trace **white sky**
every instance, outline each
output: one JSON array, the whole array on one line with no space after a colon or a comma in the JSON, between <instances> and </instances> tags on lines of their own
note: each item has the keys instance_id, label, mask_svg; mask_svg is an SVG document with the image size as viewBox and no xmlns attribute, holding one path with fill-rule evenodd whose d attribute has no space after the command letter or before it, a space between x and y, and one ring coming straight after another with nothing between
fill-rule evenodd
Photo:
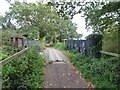
<instances>
[{"instance_id":1,"label":"white sky","mask_svg":"<svg viewBox=\"0 0 120 90\"><path fill-rule=\"evenodd\" d=\"M77 27L77 32L81 34L83 34L82 40L83 38L84 40L86 36L92 33L92 30L91 32L87 32L87 30L85 28L85 21L84 17L81 17L80 14L77 14L77 16L76 14L72 20L75 24L76 22L78 29ZM0 5L0 15L5 15L5 12L8 11L9 11L9 9L10 5L4 0L1 0ZM18 0L21 1L34 2L37 0ZM36 1L40 1L42 0L38 0ZM85 0L83 0L83 1L84 1Z\"/></svg>"},{"instance_id":2,"label":"white sky","mask_svg":"<svg viewBox=\"0 0 120 90\"><path fill-rule=\"evenodd\" d=\"M77 27L77 32L81 34L83 34L83 35L82 39L86 39L84 38L93 32L92 31L91 29L88 33L87 30L85 28L85 20L83 16L82 18L80 14L77 14L77 16L76 14L72 20L72 22L76 23L78 28Z\"/></svg>"}]
</instances>

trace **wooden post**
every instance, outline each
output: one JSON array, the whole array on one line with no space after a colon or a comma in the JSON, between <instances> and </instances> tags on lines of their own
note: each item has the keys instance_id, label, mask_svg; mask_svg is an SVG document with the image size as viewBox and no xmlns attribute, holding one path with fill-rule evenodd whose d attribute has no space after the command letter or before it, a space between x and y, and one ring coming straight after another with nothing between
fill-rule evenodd
<instances>
[{"instance_id":1,"label":"wooden post","mask_svg":"<svg viewBox=\"0 0 120 90\"><path fill-rule=\"evenodd\" d=\"M26 48L24 49L19 52L18 52L11 56L1 61L0 60L0 65L5 65L6 64L13 59L25 52L28 48Z\"/></svg>"},{"instance_id":2,"label":"wooden post","mask_svg":"<svg viewBox=\"0 0 120 90\"><path fill-rule=\"evenodd\" d=\"M120 57L120 54L112 53L110 52L100 51L101 53L113 56L118 57Z\"/></svg>"}]
</instances>

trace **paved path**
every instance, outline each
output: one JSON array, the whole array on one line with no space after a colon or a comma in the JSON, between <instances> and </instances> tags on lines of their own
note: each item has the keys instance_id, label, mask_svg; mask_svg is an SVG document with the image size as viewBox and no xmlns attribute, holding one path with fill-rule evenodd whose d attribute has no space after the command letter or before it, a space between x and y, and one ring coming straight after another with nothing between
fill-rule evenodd
<instances>
[{"instance_id":1,"label":"paved path","mask_svg":"<svg viewBox=\"0 0 120 90\"><path fill-rule=\"evenodd\" d=\"M52 48L48 48L44 51L46 58L46 63L48 63L50 61L54 61L54 62L59 60L60 61L69 61L69 59L62 54L59 50Z\"/></svg>"},{"instance_id":2,"label":"paved path","mask_svg":"<svg viewBox=\"0 0 120 90\"><path fill-rule=\"evenodd\" d=\"M46 68L45 73L46 71L45 80L45 88L88 88L89 86L89 84L81 77L79 72L76 70L70 67L74 67L69 63L69 59L65 56L58 50L53 48L47 48L44 52L44 54L46 58ZM51 64L48 63L50 59L51 62L51 60L55 62ZM61 62L56 62L58 60ZM63 61L64 59L64 63Z\"/></svg>"}]
</instances>

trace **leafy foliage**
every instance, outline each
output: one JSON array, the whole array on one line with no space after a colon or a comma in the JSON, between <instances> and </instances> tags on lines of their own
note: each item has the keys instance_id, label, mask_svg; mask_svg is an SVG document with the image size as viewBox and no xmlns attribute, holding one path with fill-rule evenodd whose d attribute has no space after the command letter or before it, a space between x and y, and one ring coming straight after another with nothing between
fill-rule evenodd
<instances>
[{"instance_id":1,"label":"leafy foliage","mask_svg":"<svg viewBox=\"0 0 120 90\"><path fill-rule=\"evenodd\" d=\"M64 43L59 43L59 42L53 45L55 48L56 48L60 50L64 50L66 46L65 47Z\"/></svg>"},{"instance_id":2,"label":"leafy foliage","mask_svg":"<svg viewBox=\"0 0 120 90\"><path fill-rule=\"evenodd\" d=\"M47 63L52 64L54 62L51 60Z\"/></svg>"},{"instance_id":3,"label":"leafy foliage","mask_svg":"<svg viewBox=\"0 0 120 90\"><path fill-rule=\"evenodd\" d=\"M67 54L71 60L72 64L76 67L77 67L80 72L82 72L82 76L88 80L88 81L93 82L96 88L119 88L120 85L119 80L120 82L119 71L118 73L120 64L119 58L114 57L106 58L96 59L98 58L88 58L85 56L79 53L77 54L68 53L70 54Z\"/></svg>"},{"instance_id":4,"label":"leafy foliage","mask_svg":"<svg viewBox=\"0 0 120 90\"><path fill-rule=\"evenodd\" d=\"M18 58L11 61L10 62L3 66L3 88L8 88L12 89L14 88L18 89L23 88L29 89L27 88L41 88L43 87L44 75L43 77L44 73L44 67L45 63L44 61L44 57L40 55L39 54L34 48L29 48L27 52L26 52L21 56L18 57Z\"/></svg>"},{"instance_id":5,"label":"leafy foliage","mask_svg":"<svg viewBox=\"0 0 120 90\"><path fill-rule=\"evenodd\" d=\"M4 19L8 18L10 20L8 21L14 20L16 21L15 26L20 29L17 29L18 33L21 33L22 31L22 35L26 34L29 36L26 38L31 39L40 39L44 37L47 39L45 40L49 42L48 43L52 41L55 42L58 40L61 41L66 38L75 38L75 37L78 33L76 31L76 24L72 23L72 21L70 19L64 20L64 18L60 17L59 16L57 12L56 13L56 8L53 7L45 4L40 3L34 4L36 3L27 3L23 2L23 3L16 1L13 3L11 3L10 11L6 13L6 16L2 19L6 18ZM3 23L7 23L8 19L6 22L0 21Z\"/></svg>"},{"instance_id":6,"label":"leafy foliage","mask_svg":"<svg viewBox=\"0 0 120 90\"><path fill-rule=\"evenodd\" d=\"M11 36L20 35L16 33L18 32L17 31L13 29L9 28L5 29L3 29L2 32L2 45L5 46L11 46Z\"/></svg>"},{"instance_id":7,"label":"leafy foliage","mask_svg":"<svg viewBox=\"0 0 120 90\"><path fill-rule=\"evenodd\" d=\"M110 28L109 33L104 34L103 41L103 43L102 50L105 51L116 53L120 53L119 48L120 42L120 38L119 40L120 33L118 31L118 26L117 28L114 24L109 26Z\"/></svg>"},{"instance_id":8,"label":"leafy foliage","mask_svg":"<svg viewBox=\"0 0 120 90\"><path fill-rule=\"evenodd\" d=\"M9 56L6 54L0 53L0 61L3 60Z\"/></svg>"},{"instance_id":9,"label":"leafy foliage","mask_svg":"<svg viewBox=\"0 0 120 90\"><path fill-rule=\"evenodd\" d=\"M90 29L92 27L94 31L94 32L103 33L105 32L103 31L106 31L108 25L110 25L116 22L119 22L119 18L118 20L120 14L119 9L120 9L119 5L120 7L120 1L116 2L108 2L110 1L98 2L95 1L91 2L81 2L77 1L61 2L63 1L59 2L55 1L53 2L48 2L48 5L52 5L56 7L57 8L57 12L58 12L60 16L65 17L63 18L68 17L73 18L73 16L79 13L83 13L83 17L85 17L86 27L88 29Z\"/></svg>"},{"instance_id":10,"label":"leafy foliage","mask_svg":"<svg viewBox=\"0 0 120 90\"><path fill-rule=\"evenodd\" d=\"M101 53L100 52L102 49L102 35L98 34L89 34L91 35L87 36L86 45L86 55L90 57L94 57L99 58L101 57Z\"/></svg>"},{"instance_id":11,"label":"leafy foliage","mask_svg":"<svg viewBox=\"0 0 120 90\"><path fill-rule=\"evenodd\" d=\"M86 12L84 13L86 20L86 27L89 28L91 28L88 26L92 26L92 27L95 33L96 32L102 34L103 34L107 31L111 29L107 27L112 24L116 24L118 28L119 16L119 12L120 14L119 10L120 6L119 8L120 2L107 2L109 3L105 2L107 3L93 2L95 3L90 3L87 5L86 6L84 10Z\"/></svg>"},{"instance_id":12,"label":"leafy foliage","mask_svg":"<svg viewBox=\"0 0 120 90\"><path fill-rule=\"evenodd\" d=\"M83 2L75 1L61 2L63 1L59 2L55 1L48 2L48 6L49 5L55 6L59 15L65 19L72 18L73 18L73 16L77 14L81 14L85 19L86 24L86 28L88 31L92 29L93 29L93 33L95 33L103 35L103 50L113 52L120 53L120 50L118 50L119 47L117 46L120 46L120 40L118 36L120 36L119 34L120 27L119 23L120 21L119 16L120 18L120 1L112 2L111 2L108 0L107 1L101 2L91 1L93 2Z\"/></svg>"}]
</instances>

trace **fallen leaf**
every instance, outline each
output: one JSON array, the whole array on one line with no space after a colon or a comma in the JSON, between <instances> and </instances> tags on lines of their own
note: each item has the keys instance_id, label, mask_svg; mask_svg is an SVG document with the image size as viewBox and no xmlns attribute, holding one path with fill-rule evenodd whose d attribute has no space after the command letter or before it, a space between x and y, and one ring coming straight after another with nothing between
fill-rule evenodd
<instances>
[{"instance_id":1,"label":"fallen leaf","mask_svg":"<svg viewBox=\"0 0 120 90\"><path fill-rule=\"evenodd\" d=\"M74 71L77 70L76 67L72 66L72 68Z\"/></svg>"},{"instance_id":2,"label":"fallen leaf","mask_svg":"<svg viewBox=\"0 0 120 90\"><path fill-rule=\"evenodd\" d=\"M80 71L76 71L76 74L80 73L78 72Z\"/></svg>"},{"instance_id":3,"label":"fallen leaf","mask_svg":"<svg viewBox=\"0 0 120 90\"><path fill-rule=\"evenodd\" d=\"M89 82L88 85L88 87L93 87L94 86L92 82Z\"/></svg>"},{"instance_id":4,"label":"fallen leaf","mask_svg":"<svg viewBox=\"0 0 120 90\"><path fill-rule=\"evenodd\" d=\"M44 75L46 75L45 71L43 74Z\"/></svg>"},{"instance_id":5,"label":"fallen leaf","mask_svg":"<svg viewBox=\"0 0 120 90\"><path fill-rule=\"evenodd\" d=\"M82 75L81 71L80 74L81 75Z\"/></svg>"}]
</instances>

